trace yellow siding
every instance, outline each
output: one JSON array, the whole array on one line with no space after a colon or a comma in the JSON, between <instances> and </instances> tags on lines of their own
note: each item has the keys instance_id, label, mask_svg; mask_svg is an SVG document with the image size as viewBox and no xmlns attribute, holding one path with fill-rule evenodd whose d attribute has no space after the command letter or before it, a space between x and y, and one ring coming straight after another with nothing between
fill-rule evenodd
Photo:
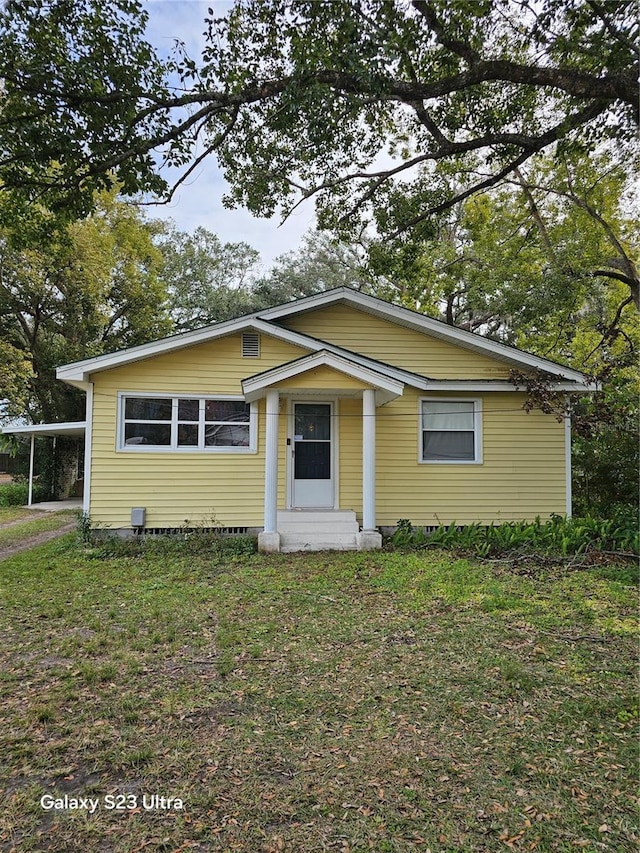
<instances>
[{"instance_id":1,"label":"yellow siding","mask_svg":"<svg viewBox=\"0 0 640 853\"><path fill-rule=\"evenodd\" d=\"M362 519L362 399L345 399L339 400L339 454L340 458L339 471L339 499L341 508L350 509L356 511L360 524Z\"/></svg>"},{"instance_id":2,"label":"yellow siding","mask_svg":"<svg viewBox=\"0 0 640 853\"><path fill-rule=\"evenodd\" d=\"M273 385L273 387L283 391L303 389L361 390L370 386L332 368L323 365Z\"/></svg>"},{"instance_id":3,"label":"yellow siding","mask_svg":"<svg viewBox=\"0 0 640 853\"><path fill-rule=\"evenodd\" d=\"M406 389L404 396L377 411L377 520L379 525L395 525L400 518L408 518L415 524L426 525L479 522L484 523L533 518L538 515L546 519L551 512L565 514L565 440L564 425L536 410L528 414L521 409L525 396L517 393L493 393L483 395L483 464L426 464L418 462L419 450L418 416L420 392ZM455 399L474 398L482 395L456 395Z\"/></svg>"},{"instance_id":4,"label":"yellow siding","mask_svg":"<svg viewBox=\"0 0 640 853\"><path fill-rule=\"evenodd\" d=\"M319 338L358 353L431 378L470 379L494 379L507 378L510 367L501 361L425 335L359 310L343 305L333 305L287 318L281 322L290 329Z\"/></svg>"},{"instance_id":5,"label":"yellow siding","mask_svg":"<svg viewBox=\"0 0 640 853\"><path fill-rule=\"evenodd\" d=\"M116 451L117 395L119 391L139 391L190 394L241 394L241 379L307 354L302 348L262 335L260 358L240 358L241 335L232 335L216 341L156 357L94 375L93 461L91 475L91 517L94 524L113 529L130 526L130 509L136 506L147 507L147 527L170 527L186 524L205 524L213 517L224 526L261 526L263 521L264 443L264 401L258 408L258 453L137 453ZM284 449L286 419L282 416L281 443Z\"/></svg>"}]
</instances>

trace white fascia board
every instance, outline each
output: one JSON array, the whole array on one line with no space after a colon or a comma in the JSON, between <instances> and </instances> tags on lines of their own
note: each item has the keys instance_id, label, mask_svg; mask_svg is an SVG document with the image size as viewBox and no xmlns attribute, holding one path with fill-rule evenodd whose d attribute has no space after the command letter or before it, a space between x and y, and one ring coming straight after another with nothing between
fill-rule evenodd
<instances>
[{"instance_id":1,"label":"white fascia board","mask_svg":"<svg viewBox=\"0 0 640 853\"><path fill-rule=\"evenodd\" d=\"M66 422L42 424L35 424L16 426L9 426L2 429L2 434L18 434L38 436L77 436L84 435L86 430L86 422Z\"/></svg>"},{"instance_id":2,"label":"white fascia board","mask_svg":"<svg viewBox=\"0 0 640 853\"><path fill-rule=\"evenodd\" d=\"M348 288L337 289L305 298L296 302L261 312L260 316L266 319L274 320L342 301L366 312L397 323L401 325L477 352L485 353L516 366L537 369L565 379L583 383L587 381L586 376L580 372L515 348L449 325L445 323Z\"/></svg>"},{"instance_id":3,"label":"white fascia board","mask_svg":"<svg viewBox=\"0 0 640 853\"><path fill-rule=\"evenodd\" d=\"M526 388L519 386L507 381L488 381L442 380L426 380L424 388L429 391L465 391L474 392L481 391L485 392L526 391ZM600 390L600 383L555 382L550 386L552 391L570 391L574 393L587 393Z\"/></svg>"},{"instance_id":4,"label":"white fascia board","mask_svg":"<svg viewBox=\"0 0 640 853\"><path fill-rule=\"evenodd\" d=\"M383 393L376 397L383 403L403 394L404 384L380 372L358 364L351 360L325 350L322 350L311 355L272 369L248 378L241 382L246 401L250 402L263 395L267 388L277 383L302 374L320 366L326 366L360 381Z\"/></svg>"},{"instance_id":5,"label":"white fascia board","mask_svg":"<svg viewBox=\"0 0 640 853\"><path fill-rule=\"evenodd\" d=\"M58 367L56 373L57 378L71 384L87 383L92 374L139 361L158 355L171 352L202 343L206 343L228 335L244 331L248 329L264 333L273 337L295 343L294 336L300 339L299 344L307 349L312 349L309 345L310 339L279 326L263 322L251 315L167 338L127 349Z\"/></svg>"}]
</instances>

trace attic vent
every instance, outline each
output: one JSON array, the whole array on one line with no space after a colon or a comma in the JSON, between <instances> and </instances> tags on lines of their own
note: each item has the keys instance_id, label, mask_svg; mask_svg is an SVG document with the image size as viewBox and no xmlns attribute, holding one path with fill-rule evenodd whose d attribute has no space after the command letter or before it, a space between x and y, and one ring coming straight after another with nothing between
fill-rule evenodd
<instances>
[{"instance_id":1,"label":"attic vent","mask_svg":"<svg viewBox=\"0 0 640 853\"><path fill-rule=\"evenodd\" d=\"M257 358L260 356L260 335L256 332L246 332L242 334L242 357Z\"/></svg>"}]
</instances>

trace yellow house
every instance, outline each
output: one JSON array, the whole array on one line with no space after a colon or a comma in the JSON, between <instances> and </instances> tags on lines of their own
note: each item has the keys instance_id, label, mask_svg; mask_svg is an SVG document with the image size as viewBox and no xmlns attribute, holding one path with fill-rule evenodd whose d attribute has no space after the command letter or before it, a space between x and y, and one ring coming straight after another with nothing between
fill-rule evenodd
<instances>
[{"instance_id":1,"label":"yellow house","mask_svg":"<svg viewBox=\"0 0 640 853\"><path fill-rule=\"evenodd\" d=\"M524 411L525 393L509 381L510 371L547 373L558 391L590 391L586 376L577 371L344 287L233 320L140 346L60 367L57 378L87 391L84 509L93 525L122 533L200 525L258 534L261 551L380 547L382 530L405 518L417 525L487 523L571 513L570 424L536 410Z\"/></svg>"}]
</instances>

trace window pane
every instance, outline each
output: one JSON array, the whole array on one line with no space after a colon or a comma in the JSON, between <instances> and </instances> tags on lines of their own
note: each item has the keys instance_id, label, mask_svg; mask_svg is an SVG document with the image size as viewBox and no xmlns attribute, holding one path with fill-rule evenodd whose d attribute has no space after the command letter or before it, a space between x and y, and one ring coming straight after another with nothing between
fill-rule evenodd
<instances>
[{"instance_id":1,"label":"window pane","mask_svg":"<svg viewBox=\"0 0 640 853\"><path fill-rule=\"evenodd\" d=\"M423 401L423 429L432 430L474 430L474 405L472 401L466 402L441 400L443 401Z\"/></svg>"},{"instance_id":2,"label":"window pane","mask_svg":"<svg viewBox=\"0 0 640 853\"><path fill-rule=\"evenodd\" d=\"M330 440L330 419L331 407L327 404L296 404L295 411L295 436L302 436L302 440Z\"/></svg>"},{"instance_id":3,"label":"window pane","mask_svg":"<svg viewBox=\"0 0 640 853\"><path fill-rule=\"evenodd\" d=\"M423 432L423 460L471 460L475 459L474 450L474 432L461 432L453 431L431 432Z\"/></svg>"},{"instance_id":4,"label":"window pane","mask_svg":"<svg viewBox=\"0 0 640 853\"><path fill-rule=\"evenodd\" d=\"M313 442L307 441L298 441L295 445L295 454L294 458L296 479L331 479L331 443L324 441Z\"/></svg>"},{"instance_id":5,"label":"window pane","mask_svg":"<svg viewBox=\"0 0 640 853\"><path fill-rule=\"evenodd\" d=\"M249 405L243 401L213 400L205 400L205 418L206 422L217 421L249 423Z\"/></svg>"},{"instance_id":6,"label":"window pane","mask_svg":"<svg viewBox=\"0 0 640 853\"><path fill-rule=\"evenodd\" d=\"M199 418L199 400L180 399L178 402L178 421L186 421L197 422Z\"/></svg>"},{"instance_id":7,"label":"window pane","mask_svg":"<svg viewBox=\"0 0 640 853\"><path fill-rule=\"evenodd\" d=\"M125 418L130 419L167 421L171 421L171 416L172 402L170 398L126 398L125 405Z\"/></svg>"},{"instance_id":8,"label":"window pane","mask_svg":"<svg viewBox=\"0 0 640 853\"><path fill-rule=\"evenodd\" d=\"M125 424L125 445L130 446L140 445L169 446L171 439L171 428L170 424L160 424L138 423L133 422Z\"/></svg>"},{"instance_id":9,"label":"window pane","mask_svg":"<svg viewBox=\"0 0 640 853\"><path fill-rule=\"evenodd\" d=\"M249 424L223 424L221 425L210 425L205 427L205 446L209 447L216 446L249 447Z\"/></svg>"},{"instance_id":10,"label":"window pane","mask_svg":"<svg viewBox=\"0 0 640 853\"><path fill-rule=\"evenodd\" d=\"M178 424L178 446L198 446L198 424Z\"/></svg>"}]
</instances>

